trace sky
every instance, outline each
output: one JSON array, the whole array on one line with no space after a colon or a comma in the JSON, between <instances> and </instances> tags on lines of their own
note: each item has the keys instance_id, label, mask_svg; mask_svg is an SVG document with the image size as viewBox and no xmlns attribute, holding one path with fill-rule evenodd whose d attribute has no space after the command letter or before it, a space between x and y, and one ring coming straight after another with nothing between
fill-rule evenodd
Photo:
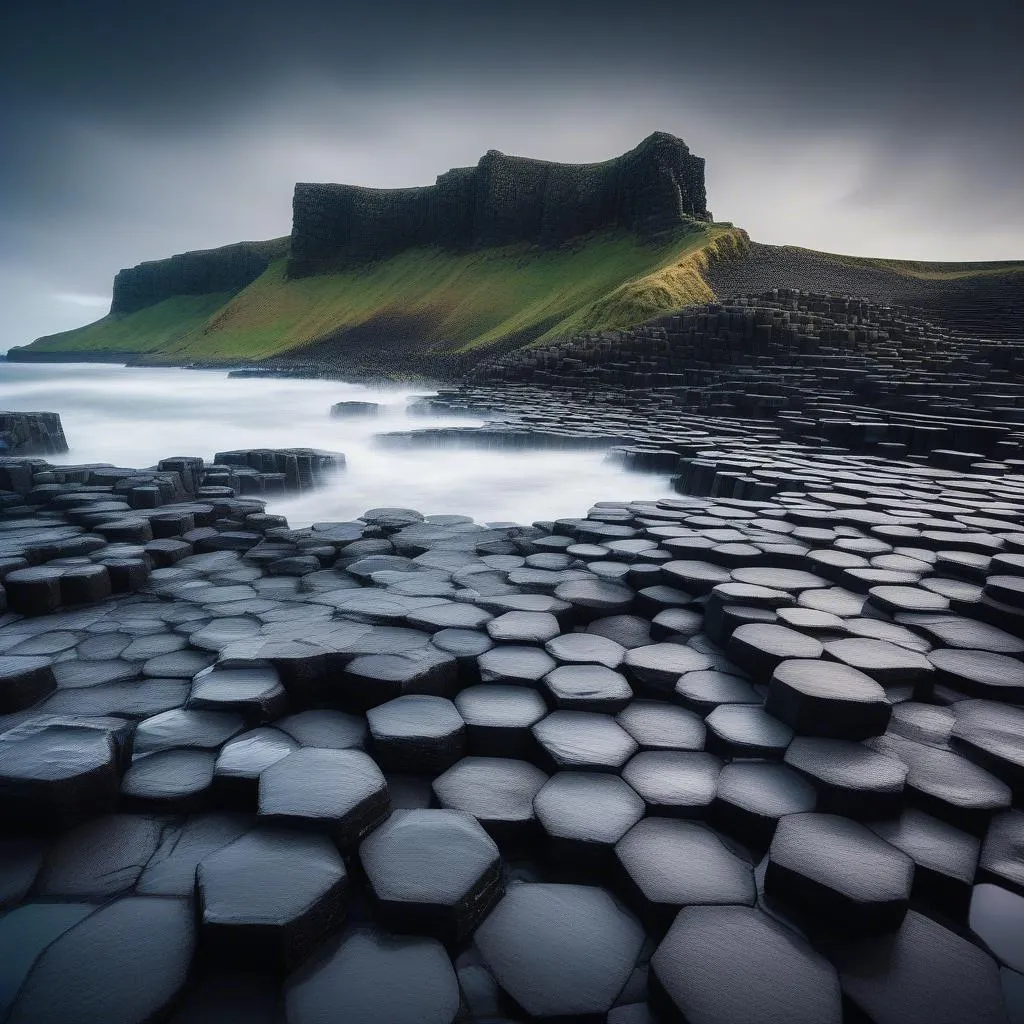
<instances>
[{"instance_id":1,"label":"sky","mask_svg":"<svg viewBox=\"0 0 1024 1024\"><path fill-rule=\"evenodd\" d=\"M0 24L0 349L98 319L109 307L112 278L119 268L183 251L288 234L292 185L297 181L334 181L381 187L429 184L447 168L474 164L487 149L566 162L600 161L626 151L655 129L675 133L705 159L709 205L716 218L746 228L754 240L853 254L942 261L1024 259L1024 4L1019 0L775 0L615 0L575 0L347 2L343 0L4 0Z\"/></svg>"}]
</instances>

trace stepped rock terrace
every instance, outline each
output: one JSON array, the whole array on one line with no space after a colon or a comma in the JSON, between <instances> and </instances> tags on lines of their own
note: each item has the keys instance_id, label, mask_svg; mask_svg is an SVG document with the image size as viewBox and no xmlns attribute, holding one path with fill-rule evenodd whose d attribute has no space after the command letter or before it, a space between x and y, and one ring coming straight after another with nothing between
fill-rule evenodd
<instances>
[{"instance_id":1,"label":"stepped rock terrace","mask_svg":"<svg viewBox=\"0 0 1024 1024\"><path fill-rule=\"evenodd\" d=\"M1009 1021L1019 1015L1024 913L1024 492L1017 418L992 411L1015 407L1017 359L1006 345L978 352L874 309L788 296L807 311L780 306L748 307L704 311L644 335L599 338L574 368L563 350L495 367L494 377L415 402L425 428L381 437L388 444L599 446L631 468L674 475L677 496L645 502L611 494L578 516L516 524L390 506L296 530L265 505L287 487L313 487L342 460L317 450L219 452L214 463L178 456L147 470L0 459L0 948L16 948L0 998L9 1021L194 1021L232 1013L267 1021L679 1021L733 1024L742 1007L785 1021ZM711 317L732 343L730 360L679 373L672 347L702 345ZM787 365L781 403L744 403L743 373L761 371L766 350ZM931 389L941 400L941 442L982 447L936 449L914 403ZM827 374L833 330L863 347L852 374ZM485 428L430 428L431 412L488 409ZM650 367L619 366L615 345L647 344ZM876 397L866 413L847 408L852 395ZM976 396L945 387L963 373ZM993 432L974 433L980 408Z\"/></svg>"}]
</instances>

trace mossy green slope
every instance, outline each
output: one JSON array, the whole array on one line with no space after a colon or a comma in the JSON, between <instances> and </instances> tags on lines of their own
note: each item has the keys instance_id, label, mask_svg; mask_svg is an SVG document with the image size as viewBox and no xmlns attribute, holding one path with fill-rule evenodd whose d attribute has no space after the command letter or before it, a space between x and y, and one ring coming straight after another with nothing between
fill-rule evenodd
<instances>
[{"instance_id":1,"label":"mossy green slope","mask_svg":"<svg viewBox=\"0 0 1024 1024\"><path fill-rule=\"evenodd\" d=\"M48 353L69 353L80 352L84 355L147 354L163 353L181 344L201 331L208 318L231 298L231 292L213 294L176 296L130 314L110 314L84 327L40 338L33 342L29 350L42 356Z\"/></svg>"},{"instance_id":2,"label":"mossy green slope","mask_svg":"<svg viewBox=\"0 0 1024 1024\"><path fill-rule=\"evenodd\" d=\"M130 314L112 314L86 327L42 338L28 347L23 358L110 358L118 354L141 361L235 363L286 355L302 358L303 349L327 345L331 356L343 357L350 332L386 325L377 336L428 351L484 355L493 345L540 344L579 332L628 327L686 305L715 300L713 267L737 265L751 249L747 233L730 225L692 223L688 229L649 242L619 231L597 234L552 251L524 245L456 253L434 248L405 250L392 258L310 277L288 279L284 259L274 261L260 277L238 293L174 297ZM980 278L1024 270L1024 263L924 263L816 253L796 247L779 247L848 266L873 268L904 279L937 280Z\"/></svg>"},{"instance_id":3,"label":"mossy green slope","mask_svg":"<svg viewBox=\"0 0 1024 1024\"><path fill-rule=\"evenodd\" d=\"M660 311L712 297L699 272L707 246L743 246L746 234L730 227L711 224L646 243L626 233L607 233L586 238L571 246L548 251L525 245L453 254L439 249L409 249L390 259L327 274L289 280L283 260L272 263L260 278L234 296L180 297L125 316L109 316L87 327L41 339L30 346L33 352L89 353L134 352L149 360L235 362L277 356L329 338L337 338L343 351L345 332L381 318L399 318L416 326L422 342L460 351L486 347L514 336L526 340L558 336L585 328L620 327L638 323Z\"/></svg>"}]
</instances>

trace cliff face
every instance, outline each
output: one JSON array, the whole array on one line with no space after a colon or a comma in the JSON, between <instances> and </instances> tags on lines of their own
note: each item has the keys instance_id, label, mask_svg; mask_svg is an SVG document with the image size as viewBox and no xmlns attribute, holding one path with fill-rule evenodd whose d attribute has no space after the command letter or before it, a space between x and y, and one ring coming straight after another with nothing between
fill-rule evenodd
<instances>
[{"instance_id":1,"label":"cliff face","mask_svg":"<svg viewBox=\"0 0 1024 1024\"><path fill-rule=\"evenodd\" d=\"M189 252L162 260L146 262L118 272L114 281L111 313L131 313L175 296L236 292L247 286L263 273L273 260L282 258L287 252L287 237L266 241L237 243L214 249Z\"/></svg>"},{"instance_id":2,"label":"cliff face","mask_svg":"<svg viewBox=\"0 0 1024 1024\"><path fill-rule=\"evenodd\" d=\"M597 230L619 228L643 235L679 226L688 218L709 222L704 181L704 159L692 155L683 141L666 133L654 133L625 155L599 164L561 164L505 155L492 149L474 167L453 169L438 177L434 186L387 190L332 184L296 184L288 276L301 277L352 261L386 258L408 247L431 246L460 250L527 242L550 245Z\"/></svg>"}]
</instances>

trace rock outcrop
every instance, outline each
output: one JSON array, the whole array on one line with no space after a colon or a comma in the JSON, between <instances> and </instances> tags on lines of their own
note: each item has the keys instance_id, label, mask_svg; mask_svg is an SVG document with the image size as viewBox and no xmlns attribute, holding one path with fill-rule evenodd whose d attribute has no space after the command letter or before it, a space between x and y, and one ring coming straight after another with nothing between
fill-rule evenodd
<instances>
[{"instance_id":1,"label":"rock outcrop","mask_svg":"<svg viewBox=\"0 0 1024 1024\"><path fill-rule=\"evenodd\" d=\"M784 289L856 296L874 304L895 305L952 330L986 338L1017 339L1024 328L1024 262L934 263L847 256L752 242L742 229L713 221L707 206L703 161L676 136L656 131L622 156L594 164L560 164L488 151L475 166L447 170L430 186L396 189L302 183L295 185L291 236L186 253L119 271L110 314L94 323L9 350L9 361L90 361L209 366L252 364L246 371L381 380L454 379L482 363L532 345L628 328L699 303Z\"/></svg>"},{"instance_id":2,"label":"rock outcrop","mask_svg":"<svg viewBox=\"0 0 1024 1024\"><path fill-rule=\"evenodd\" d=\"M453 250L528 242L553 245L598 229L619 228L645 234L678 226L687 219L711 221L706 205L703 158L692 155L682 139L657 131L621 157L595 164L563 164L507 155L490 149L474 167L455 168L439 176L434 186L400 189L377 189L341 184L296 184L294 196L289 276L305 276L352 260L381 259L409 247L434 245Z\"/></svg>"},{"instance_id":3,"label":"rock outcrop","mask_svg":"<svg viewBox=\"0 0 1024 1024\"><path fill-rule=\"evenodd\" d=\"M134 267L120 270L114 280L111 313L131 313L174 296L220 293L236 293L260 276L272 261L284 257L287 252L287 237L265 241L241 242L213 249L188 252L161 260L144 262Z\"/></svg>"},{"instance_id":4,"label":"rock outcrop","mask_svg":"<svg viewBox=\"0 0 1024 1024\"><path fill-rule=\"evenodd\" d=\"M0 456L51 454L59 454L69 451L63 430L59 414L51 412L26 412L0 411Z\"/></svg>"}]
</instances>

